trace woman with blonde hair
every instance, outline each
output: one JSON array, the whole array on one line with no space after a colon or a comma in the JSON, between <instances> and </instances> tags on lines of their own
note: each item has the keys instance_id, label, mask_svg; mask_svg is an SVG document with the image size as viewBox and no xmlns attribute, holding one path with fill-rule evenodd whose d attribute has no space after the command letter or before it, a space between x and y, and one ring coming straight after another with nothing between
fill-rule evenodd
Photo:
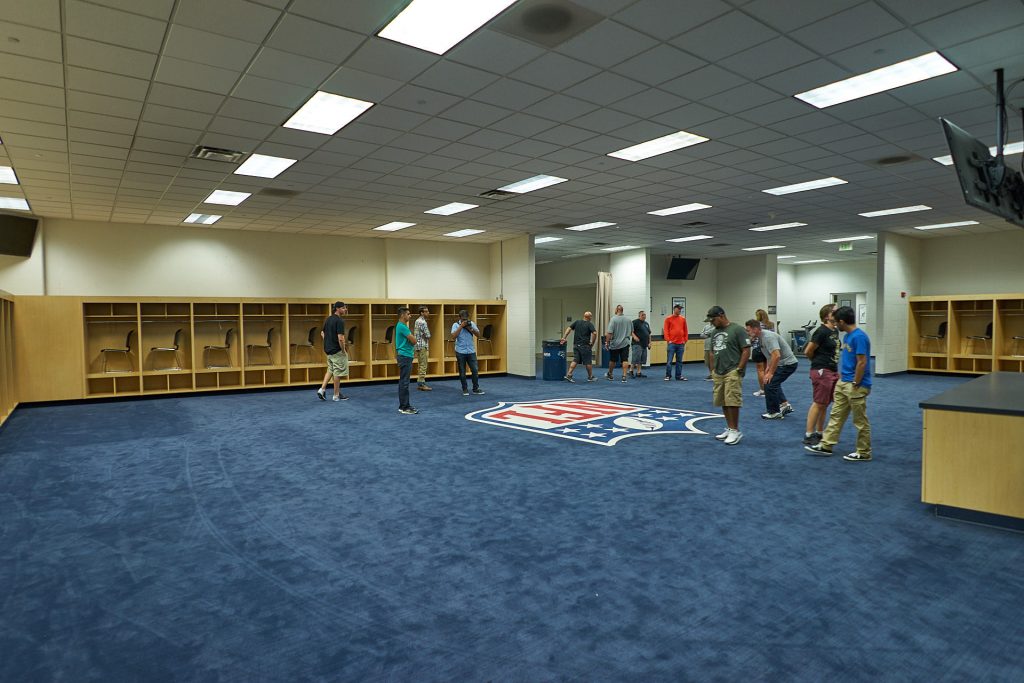
<instances>
[{"instance_id":1,"label":"woman with blonde hair","mask_svg":"<svg viewBox=\"0 0 1024 683\"><path fill-rule=\"evenodd\" d=\"M751 353L750 360L756 364L757 374L759 389L752 394L759 397L764 395L765 375L767 360L761 349L759 340L751 339ZM761 329L776 330L774 325L770 320L767 312L763 309L756 309L754 318L761 324Z\"/></svg>"}]
</instances>

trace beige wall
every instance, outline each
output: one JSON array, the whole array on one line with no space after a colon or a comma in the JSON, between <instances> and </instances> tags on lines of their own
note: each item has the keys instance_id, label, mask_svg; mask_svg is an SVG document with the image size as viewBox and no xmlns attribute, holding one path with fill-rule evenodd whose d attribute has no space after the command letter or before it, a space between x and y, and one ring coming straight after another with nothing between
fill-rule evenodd
<instances>
[{"instance_id":1,"label":"beige wall","mask_svg":"<svg viewBox=\"0 0 1024 683\"><path fill-rule=\"evenodd\" d=\"M287 234L202 228L156 226L45 219L43 228L45 255L42 292L28 287L4 287L18 294L105 296L204 296L395 298L399 297L492 299L490 246L485 244Z\"/></svg>"},{"instance_id":2,"label":"beige wall","mask_svg":"<svg viewBox=\"0 0 1024 683\"><path fill-rule=\"evenodd\" d=\"M703 320L708 309L718 303L718 260L702 259L694 280L669 280L664 277L668 271L671 255L657 254L651 256L651 308L648 319L655 334L660 334L663 327L664 319L671 311L671 302L673 297L685 297L688 328L691 334L699 333L703 327Z\"/></svg>"},{"instance_id":3,"label":"beige wall","mask_svg":"<svg viewBox=\"0 0 1024 683\"><path fill-rule=\"evenodd\" d=\"M1014 228L1008 231L993 233L919 240L920 262L920 295L929 295L1007 293L1024 292L1024 229Z\"/></svg>"},{"instance_id":4,"label":"beige wall","mask_svg":"<svg viewBox=\"0 0 1024 683\"><path fill-rule=\"evenodd\" d=\"M15 295L39 295L44 293L44 247L43 236L44 227L41 223L37 230L33 249L30 257L20 257L5 255L0 255L0 289Z\"/></svg>"}]
</instances>

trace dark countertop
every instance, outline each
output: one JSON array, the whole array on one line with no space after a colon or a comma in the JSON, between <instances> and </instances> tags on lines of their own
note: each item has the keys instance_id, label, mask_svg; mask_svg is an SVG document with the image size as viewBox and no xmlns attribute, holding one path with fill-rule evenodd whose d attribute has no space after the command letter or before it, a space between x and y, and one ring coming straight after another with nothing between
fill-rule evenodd
<instances>
[{"instance_id":1,"label":"dark countertop","mask_svg":"<svg viewBox=\"0 0 1024 683\"><path fill-rule=\"evenodd\" d=\"M700 334L688 334L688 341L704 340L706 338ZM654 341L664 341L664 336L659 334L660 335L652 335L651 340Z\"/></svg>"},{"instance_id":2,"label":"dark countertop","mask_svg":"<svg viewBox=\"0 0 1024 683\"><path fill-rule=\"evenodd\" d=\"M970 381L924 401L919 404L922 409L941 410L1024 416L1024 374L1013 372L993 372Z\"/></svg>"}]
</instances>

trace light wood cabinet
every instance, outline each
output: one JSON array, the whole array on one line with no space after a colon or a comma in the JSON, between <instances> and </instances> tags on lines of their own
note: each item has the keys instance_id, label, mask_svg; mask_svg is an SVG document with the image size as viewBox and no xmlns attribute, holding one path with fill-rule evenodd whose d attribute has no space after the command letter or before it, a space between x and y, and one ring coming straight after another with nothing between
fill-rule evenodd
<instances>
[{"instance_id":1,"label":"light wood cabinet","mask_svg":"<svg viewBox=\"0 0 1024 683\"><path fill-rule=\"evenodd\" d=\"M1024 372L1024 294L999 294L995 295L910 297L908 329L908 369L912 371L982 374L994 371Z\"/></svg>"},{"instance_id":2,"label":"light wood cabinet","mask_svg":"<svg viewBox=\"0 0 1024 683\"><path fill-rule=\"evenodd\" d=\"M7 418L18 404L15 367L13 319L14 315L14 297L0 290L0 424L4 423Z\"/></svg>"},{"instance_id":3,"label":"light wood cabinet","mask_svg":"<svg viewBox=\"0 0 1024 683\"><path fill-rule=\"evenodd\" d=\"M17 372L4 372L3 392L0 396L0 411L7 409L16 377L28 390L21 402L221 390L245 388L319 384L327 370L320 331L330 311L329 301L302 299L202 299L55 297L15 297L3 307L3 321L9 321L8 307L19 306L18 324L2 323L22 340L10 362L18 364ZM465 307L481 329L490 333L490 341L477 340L480 373L506 373L506 302L455 301L349 300L345 319L350 358L349 381L395 380L398 376L393 335L399 306L409 306L414 320L422 303L430 308L431 341L428 377L457 376L454 349L446 341L452 317ZM4 341L0 354L16 345ZM68 326L76 318L81 324ZM82 377L81 386L73 378Z\"/></svg>"}]
</instances>

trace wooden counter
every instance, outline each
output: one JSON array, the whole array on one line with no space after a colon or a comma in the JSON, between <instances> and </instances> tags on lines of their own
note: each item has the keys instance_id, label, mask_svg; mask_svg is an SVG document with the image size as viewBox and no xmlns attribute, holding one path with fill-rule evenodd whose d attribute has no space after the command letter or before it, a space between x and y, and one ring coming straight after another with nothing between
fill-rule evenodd
<instances>
[{"instance_id":1,"label":"wooden counter","mask_svg":"<svg viewBox=\"0 0 1024 683\"><path fill-rule=\"evenodd\" d=\"M1011 372L995 372L970 381L919 404L923 411L922 502L1024 519L1024 437L1024 375Z\"/></svg>"},{"instance_id":2,"label":"wooden counter","mask_svg":"<svg viewBox=\"0 0 1024 683\"><path fill-rule=\"evenodd\" d=\"M686 343L684 350L683 357L684 362L704 362L704 338L698 337L691 337ZM667 342L661 339L652 339L651 348L649 352L649 361L651 365L665 364L667 357Z\"/></svg>"}]
</instances>

